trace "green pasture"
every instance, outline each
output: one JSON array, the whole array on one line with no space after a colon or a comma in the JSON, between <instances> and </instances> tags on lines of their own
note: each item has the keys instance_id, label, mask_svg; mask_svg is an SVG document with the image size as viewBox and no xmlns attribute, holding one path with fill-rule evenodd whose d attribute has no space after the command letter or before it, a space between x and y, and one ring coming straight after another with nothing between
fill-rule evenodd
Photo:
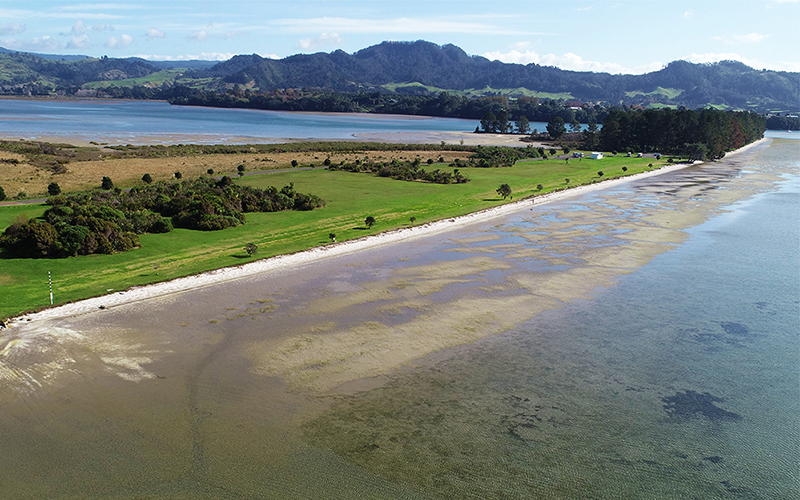
<instances>
[{"instance_id":1,"label":"green pasture","mask_svg":"<svg viewBox=\"0 0 800 500\"><path fill-rule=\"evenodd\" d=\"M167 234L141 235L142 248L121 254L81 256L63 259L16 259L0 253L0 319L49 305L48 270L52 273L55 303L64 303L140 285L186 276L217 268L239 265L255 259L299 251L331 243L328 236L332 231L339 242L411 225L411 216L416 218L415 225L465 214L511 201L502 199L495 193L500 184L509 183L514 200L623 175L622 166L628 166L627 175L647 170L650 163L657 167L667 163L648 158L607 157L601 160L534 160L518 162L514 167L489 169L461 168L471 181L465 184L443 185L395 180L362 173L336 172L322 169L246 176L236 181L261 188L270 185L279 187L293 181L296 191L315 194L328 201L325 208L307 212L247 213L247 223L239 227L210 232L179 229ZM46 208L42 205L0 206L0 227L5 228L19 218L40 216ZM248 258L242 247L252 242L258 246L258 254ZM378 222L368 230L363 219L372 215ZM425 166L425 169L452 169L444 165Z\"/></svg>"},{"instance_id":2,"label":"green pasture","mask_svg":"<svg viewBox=\"0 0 800 500\"><path fill-rule=\"evenodd\" d=\"M391 83L382 85L382 87L393 92L403 89L417 88L426 90L432 93L438 93L445 92L466 97L499 95L535 97L553 99L563 99L567 100L573 98L572 94L563 92L561 93L541 92L527 89L523 87L511 88L492 88L488 86L480 89L473 89L457 90L440 88L427 85L417 82L408 82L406 83Z\"/></svg>"},{"instance_id":3,"label":"green pasture","mask_svg":"<svg viewBox=\"0 0 800 500\"><path fill-rule=\"evenodd\" d=\"M159 85L163 85L165 82L172 81L181 76L185 70L183 69L171 69L169 70L163 70L143 77L118 80L106 80L91 82L84 85L84 87L89 88L122 87L130 87L150 84Z\"/></svg>"}]
</instances>

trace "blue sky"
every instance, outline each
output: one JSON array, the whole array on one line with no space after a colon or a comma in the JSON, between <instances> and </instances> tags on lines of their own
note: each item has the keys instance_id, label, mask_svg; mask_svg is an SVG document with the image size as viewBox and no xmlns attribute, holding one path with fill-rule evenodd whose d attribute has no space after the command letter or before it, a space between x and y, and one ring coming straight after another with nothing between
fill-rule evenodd
<instances>
[{"instance_id":1,"label":"blue sky","mask_svg":"<svg viewBox=\"0 0 800 500\"><path fill-rule=\"evenodd\" d=\"M587 1L557 0L537 1L402 0L274 1L227 0L193 1L188 0L83 2L31 0L14 2L0 0L0 46L8 49L43 53L119 57L135 56L159 60L200 59L225 60L237 54L259 54L265 57L280 58L299 53L328 52L338 49L351 53L386 40L425 40L440 44L454 43L470 54L516 63L535 63L573 70L637 74L657 70L672 61L713 62L725 59L738 60L758 69L800 71L800 0L603 0Z\"/></svg>"}]
</instances>

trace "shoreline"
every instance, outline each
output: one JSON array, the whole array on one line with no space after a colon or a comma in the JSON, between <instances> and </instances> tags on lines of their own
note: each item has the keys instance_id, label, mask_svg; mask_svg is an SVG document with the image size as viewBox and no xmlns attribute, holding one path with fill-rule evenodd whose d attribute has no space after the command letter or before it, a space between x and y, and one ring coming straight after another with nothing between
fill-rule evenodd
<instances>
[{"instance_id":1,"label":"shoreline","mask_svg":"<svg viewBox=\"0 0 800 500\"><path fill-rule=\"evenodd\" d=\"M227 267L153 284L132 287L126 290L80 300L13 317L6 319L6 328L11 327L16 323L64 319L164 296L185 292L221 283L254 276L264 273L283 271L318 262L324 259L442 233L455 229L505 216L525 209L579 196L591 192L641 179L665 174L703 163L703 162L676 164L637 174L609 179L594 183L551 192L544 195L527 198L453 218L443 219L417 226L397 228L378 234L338 243L334 243L290 254L279 255L233 267ZM763 138L725 155L725 159L762 144L770 139Z\"/></svg>"}]
</instances>

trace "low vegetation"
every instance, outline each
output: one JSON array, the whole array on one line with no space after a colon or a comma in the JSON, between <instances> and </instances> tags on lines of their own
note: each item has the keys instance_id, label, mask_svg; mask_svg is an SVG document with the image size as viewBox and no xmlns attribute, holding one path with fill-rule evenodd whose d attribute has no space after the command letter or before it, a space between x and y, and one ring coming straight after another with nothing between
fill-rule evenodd
<instances>
[{"instance_id":1,"label":"low vegetation","mask_svg":"<svg viewBox=\"0 0 800 500\"><path fill-rule=\"evenodd\" d=\"M69 196L55 196L46 201L50 207L43 213L43 218L19 219L9 226L0 237L0 246L16 257L58 257L125 252L141 246L139 235L172 232L173 226L189 229L212 231L238 226L245 223L245 212L275 212L285 210L313 210L326 204L318 196L298 193L291 182L279 190L271 186L264 189L238 185L227 175L220 179L206 178L181 182L163 182L143 187L135 187L126 192L120 190L73 194Z\"/></svg>"}]
</instances>

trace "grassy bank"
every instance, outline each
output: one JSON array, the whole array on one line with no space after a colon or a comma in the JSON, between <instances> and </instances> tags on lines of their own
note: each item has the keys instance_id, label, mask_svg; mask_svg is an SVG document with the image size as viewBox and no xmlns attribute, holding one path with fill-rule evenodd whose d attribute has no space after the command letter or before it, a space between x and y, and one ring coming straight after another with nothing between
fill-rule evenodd
<instances>
[{"instance_id":1,"label":"grassy bank","mask_svg":"<svg viewBox=\"0 0 800 500\"><path fill-rule=\"evenodd\" d=\"M299 192L316 194L327 201L327 207L309 212L249 213L243 226L212 232L179 229L167 234L141 236L142 249L111 255L94 255L63 259L16 259L0 253L0 318L12 316L49 305L48 270L52 273L55 304L64 303L131 287L185 276L250 261L242 248L248 243L259 245L255 259L299 251L329 243L328 234L334 232L339 242L411 225L410 218L415 217L416 224L462 215L505 203L495 192L502 183L510 184L514 200L557 190L648 170L648 165L661 166L667 162L646 158L608 157L601 160L539 160L520 162L510 168L489 169L461 168L472 181L465 184L443 185L400 181L360 173L334 172L320 169L247 176L235 181L259 187L282 186L292 181ZM41 216L46 206L0 206L0 227L5 228L19 217ZM371 215L378 221L370 230L364 225L364 218ZM452 167L434 165L426 168L447 170Z\"/></svg>"}]
</instances>

